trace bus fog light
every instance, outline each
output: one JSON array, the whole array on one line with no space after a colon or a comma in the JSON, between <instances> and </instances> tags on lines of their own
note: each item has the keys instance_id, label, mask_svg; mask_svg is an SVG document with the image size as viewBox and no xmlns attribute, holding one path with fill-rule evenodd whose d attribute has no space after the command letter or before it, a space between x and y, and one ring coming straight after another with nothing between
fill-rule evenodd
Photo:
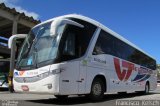
<instances>
[{"instance_id":1,"label":"bus fog light","mask_svg":"<svg viewBox=\"0 0 160 106\"><path fill-rule=\"evenodd\" d=\"M54 69L56 70L51 70L50 73L53 74L57 74L61 72L61 70L59 69Z\"/></svg>"},{"instance_id":2,"label":"bus fog light","mask_svg":"<svg viewBox=\"0 0 160 106\"><path fill-rule=\"evenodd\" d=\"M48 89L50 89L52 88L52 84L48 84L47 88L48 86Z\"/></svg>"}]
</instances>

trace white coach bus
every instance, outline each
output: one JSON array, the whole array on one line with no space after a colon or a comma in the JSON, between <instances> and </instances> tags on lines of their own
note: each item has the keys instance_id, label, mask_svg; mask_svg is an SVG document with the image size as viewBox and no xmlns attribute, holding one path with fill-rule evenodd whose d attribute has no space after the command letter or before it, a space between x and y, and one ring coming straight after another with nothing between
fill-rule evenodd
<instances>
[{"instance_id":1,"label":"white coach bus","mask_svg":"<svg viewBox=\"0 0 160 106\"><path fill-rule=\"evenodd\" d=\"M21 38L25 37L25 40L19 53L19 56L17 60L16 66L14 70L13 84L15 92L45 93L49 93L54 95L58 98L63 98L69 95L77 94L79 95L83 94L89 95L90 99L96 100L103 99L104 93L127 92L141 91L148 94L150 90L155 90L157 86L157 80L156 63L155 59L150 56L142 50L121 36L98 22L87 17L80 15L72 14L58 17L48 20L39 24L33 28L31 30L27 36L21 35L10 38L9 43L9 47L11 47L13 42L14 42L13 38Z\"/></svg>"}]
</instances>

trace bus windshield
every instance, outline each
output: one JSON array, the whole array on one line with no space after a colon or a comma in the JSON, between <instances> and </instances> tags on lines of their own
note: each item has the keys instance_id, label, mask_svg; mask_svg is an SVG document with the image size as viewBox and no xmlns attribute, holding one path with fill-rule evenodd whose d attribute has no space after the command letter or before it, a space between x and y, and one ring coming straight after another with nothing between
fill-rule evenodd
<instances>
[{"instance_id":1,"label":"bus windshield","mask_svg":"<svg viewBox=\"0 0 160 106\"><path fill-rule=\"evenodd\" d=\"M18 57L17 63L16 67L21 69L29 67L29 68L33 67L37 67L38 64L42 63L46 63L46 64L51 61L56 57L57 47L57 39L56 41L57 36L53 37L50 36L50 32L51 22L44 24L34 28L30 31L28 36L26 38L24 42Z\"/></svg>"},{"instance_id":2,"label":"bus windshield","mask_svg":"<svg viewBox=\"0 0 160 106\"><path fill-rule=\"evenodd\" d=\"M77 26L66 24L57 26L58 28L57 33L55 36L51 36L51 23L53 22L49 22L38 26L32 29L29 34L26 38L22 46L22 48L20 51L19 56L17 60L16 66L17 70L26 70L38 68L44 66L55 63L64 62L62 61L67 61L82 57L84 55L85 55L87 49L89 45L89 43L96 29L97 28L93 25L87 22L77 19L70 19L83 25L84 25L84 28L81 28Z\"/></svg>"}]
</instances>

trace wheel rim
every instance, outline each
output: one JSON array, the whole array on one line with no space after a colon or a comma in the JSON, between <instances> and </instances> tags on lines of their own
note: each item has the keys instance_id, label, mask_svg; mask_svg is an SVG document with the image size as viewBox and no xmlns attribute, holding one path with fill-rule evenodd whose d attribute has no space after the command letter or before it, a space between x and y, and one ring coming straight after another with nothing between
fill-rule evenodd
<instances>
[{"instance_id":1,"label":"wheel rim","mask_svg":"<svg viewBox=\"0 0 160 106\"><path fill-rule=\"evenodd\" d=\"M101 84L97 83L96 83L93 88L93 94L97 96L101 95L102 89Z\"/></svg>"}]
</instances>

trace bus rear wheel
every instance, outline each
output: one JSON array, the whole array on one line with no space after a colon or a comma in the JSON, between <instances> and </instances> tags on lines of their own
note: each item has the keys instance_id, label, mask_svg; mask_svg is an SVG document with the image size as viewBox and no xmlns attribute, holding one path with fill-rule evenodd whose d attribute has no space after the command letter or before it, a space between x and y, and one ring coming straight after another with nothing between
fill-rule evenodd
<instances>
[{"instance_id":1,"label":"bus rear wheel","mask_svg":"<svg viewBox=\"0 0 160 106\"><path fill-rule=\"evenodd\" d=\"M143 93L145 94L149 94L149 83L147 82L145 86L145 89Z\"/></svg>"},{"instance_id":2,"label":"bus rear wheel","mask_svg":"<svg viewBox=\"0 0 160 106\"><path fill-rule=\"evenodd\" d=\"M93 82L91 87L91 91L89 95L89 98L92 100L97 101L103 99L104 95L105 88L104 87L104 83L100 78L96 78Z\"/></svg>"}]
</instances>

